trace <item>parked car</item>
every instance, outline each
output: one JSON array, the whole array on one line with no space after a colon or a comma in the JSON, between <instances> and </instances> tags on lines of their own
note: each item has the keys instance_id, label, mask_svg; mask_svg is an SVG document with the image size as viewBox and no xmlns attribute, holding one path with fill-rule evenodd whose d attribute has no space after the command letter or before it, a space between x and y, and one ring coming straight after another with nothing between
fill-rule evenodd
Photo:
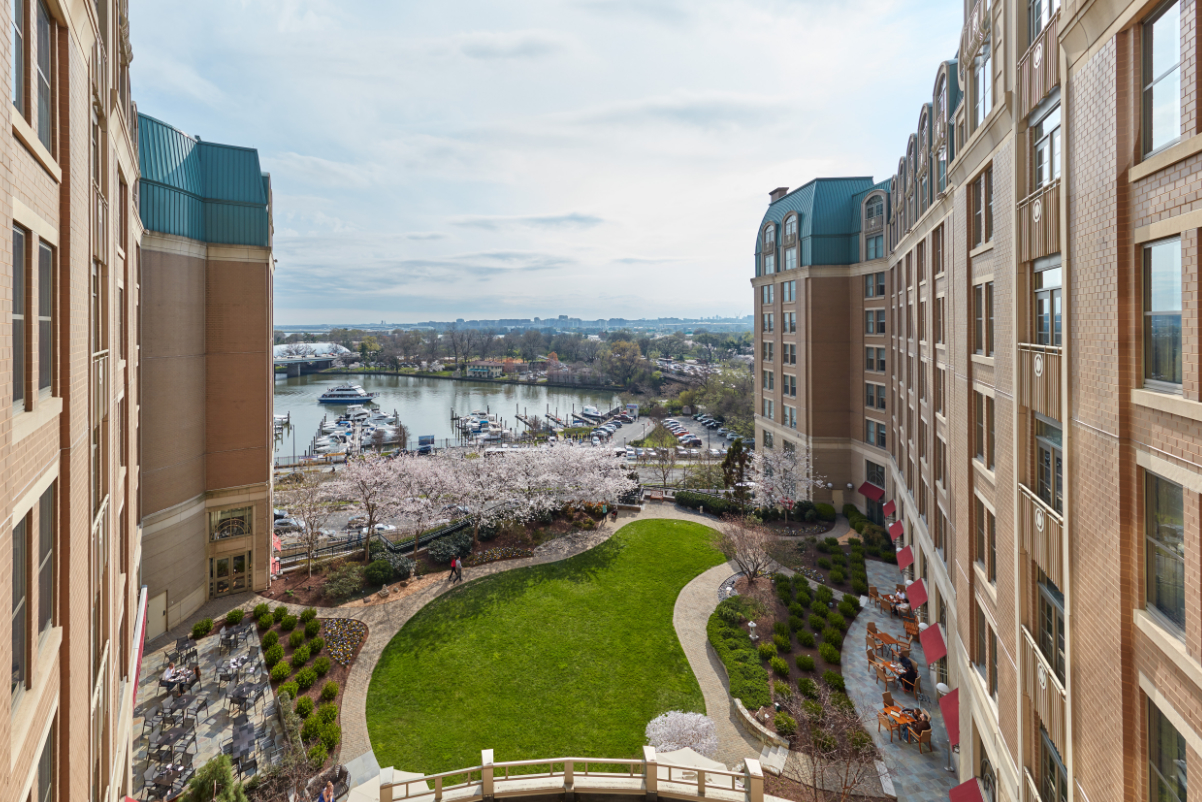
<instances>
[{"instance_id":1,"label":"parked car","mask_svg":"<svg viewBox=\"0 0 1202 802\"><path fill-rule=\"evenodd\" d=\"M305 528L303 523L291 518L282 518L274 522L274 528L276 532L283 532L304 531Z\"/></svg>"},{"instance_id":2,"label":"parked car","mask_svg":"<svg viewBox=\"0 0 1202 802\"><path fill-rule=\"evenodd\" d=\"M377 523L373 529L373 533L377 535L391 534L397 532L397 527L389 524ZM367 527L363 527L359 530L361 535L366 535L370 532Z\"/></svg>"},{"instance_id":3,"label":"parked car","mask_svg":"<svg viewBox=\"0 0 1202 802\"><path fill-rule=\"evenodd\" d=\"M277 509L273 509L274 520L277 521L287 517L287 513L282 510Z\"/></svg>"}]
</instances>

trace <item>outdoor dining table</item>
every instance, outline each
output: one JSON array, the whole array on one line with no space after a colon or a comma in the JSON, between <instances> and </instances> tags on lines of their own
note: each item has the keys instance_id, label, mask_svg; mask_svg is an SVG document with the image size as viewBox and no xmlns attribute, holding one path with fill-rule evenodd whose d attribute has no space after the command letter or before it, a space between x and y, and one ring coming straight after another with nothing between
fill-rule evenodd
<instances>
[{"instance_id":1,"label":"outdoor dining table","mask_svg":"<svg viewBox=\"0 0 1202 802\"><path fill-rule=\"evenodd\" d=\"M914 723L915 719L903 712L901 706L886 706L884 710L892 719L900 725L906 725Z\"/></svg>"},{"instance_id":2,"label":"outdoor dining table","mask_svg":"<svg viewBox=\"0 0 1202 802\"><path fill-rule=\"evenodd\" d=\"M255 746L255 731L253 726L247 726L236 729L232 739L233 751L234 756L241 758L245 757L252 752Z\"/></svg>"},{"instance_id":3,"label":"outdoor dining table","mask_svg":"<svg viewBox=\"0 0 1202 802\"><path fill-rule=\"evenodd\" d=\"M152 782L156 785L161 787L172 788L182 775L184 771L177 769L172 769L160 773L153 778Z\"/></svg>"},{"instance_id":4,"label":"outdoor dining table","mask_svg":"<svg viewBox=\"0 0 1202 802\"><path fill-rule=\"evenodd\" d=\"M155 741L155 745L160 747L173 745L186 735L188 734L188 728L183 726L176 726L161 733Z\"/></svg>"},{"instance_id":5,"label":"outdoor dining table","mask_svg":"<svg viewBox=\"0 0 1202 802\"><path fill-rule=\"evenodd\" d=\"M194 702L196 698L194 694L185 694L173 698L166 706L172 711L178 711L187 707Z\"/></svg>"}]
</instances>

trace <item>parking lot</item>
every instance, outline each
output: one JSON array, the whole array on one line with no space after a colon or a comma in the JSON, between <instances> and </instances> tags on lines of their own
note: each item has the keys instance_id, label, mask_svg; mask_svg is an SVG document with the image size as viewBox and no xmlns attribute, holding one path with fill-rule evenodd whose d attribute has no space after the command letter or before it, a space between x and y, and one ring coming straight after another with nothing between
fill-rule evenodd
<instances>
[{"instance_id":1,"label":"parking lot","mask_svg":"<svg viewBox=\"0 0 1202 802\"><path fill-rule=\"evenodd\" d=\"M715 429L708 428L699 421L693 420L691 416L677 415L663 422L674 421L682 426L701 441L701 445L692 447L700 453L692 456L705 456L713 449L724 452L729 445L729 441ZM623 424L604 445L616 447L625 447L628 443L645 438L655 427L657 422L653 419L644 417L630 424Z\"/></svg>"}]
</instances>

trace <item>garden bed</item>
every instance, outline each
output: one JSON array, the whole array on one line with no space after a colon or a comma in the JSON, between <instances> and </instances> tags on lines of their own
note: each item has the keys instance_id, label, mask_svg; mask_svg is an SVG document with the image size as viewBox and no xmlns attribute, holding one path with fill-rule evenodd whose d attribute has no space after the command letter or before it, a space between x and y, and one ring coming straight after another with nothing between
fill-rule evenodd
<instances>
[{"instance_id":1,"label":"garden bed","mask_svg":"<svg viewBox=\"0 0 1202 802\"><path fill-rule=\"evenodd\" d=\"M843 543L832 537L821 539L814 537L797 540L774 539L767 548L769 556L779 564L804 576L811 581L827 585L838 591L866 596L868 589L867 575L864 565L865 559L877 559L870 556L868 550L858 538L849 538ZM890 550L891 562L896 563L896 555Z\"/></svg>"}]
</instances>

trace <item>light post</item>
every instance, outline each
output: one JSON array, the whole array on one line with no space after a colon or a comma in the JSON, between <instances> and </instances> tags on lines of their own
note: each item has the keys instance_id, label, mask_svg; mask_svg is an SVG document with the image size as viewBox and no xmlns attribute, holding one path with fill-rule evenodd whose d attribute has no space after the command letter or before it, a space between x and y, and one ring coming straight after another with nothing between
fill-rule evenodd
<instances>
[{"instance_id":1,"label":"light post","mask_svg":"<svg viewBox=\"0 0 1202 802\"><path fill-rule=\"evenodd\" d=\"M951 689L944 682L937 682L935 688L937 693L936 702L941 697L950 693ZM951 759L953 747L949 739L947 754L947 760L944 769L949 772L954 772ZM920 624L920 629L925 629L926 624Z\"/></svg>"}]
</instances>

